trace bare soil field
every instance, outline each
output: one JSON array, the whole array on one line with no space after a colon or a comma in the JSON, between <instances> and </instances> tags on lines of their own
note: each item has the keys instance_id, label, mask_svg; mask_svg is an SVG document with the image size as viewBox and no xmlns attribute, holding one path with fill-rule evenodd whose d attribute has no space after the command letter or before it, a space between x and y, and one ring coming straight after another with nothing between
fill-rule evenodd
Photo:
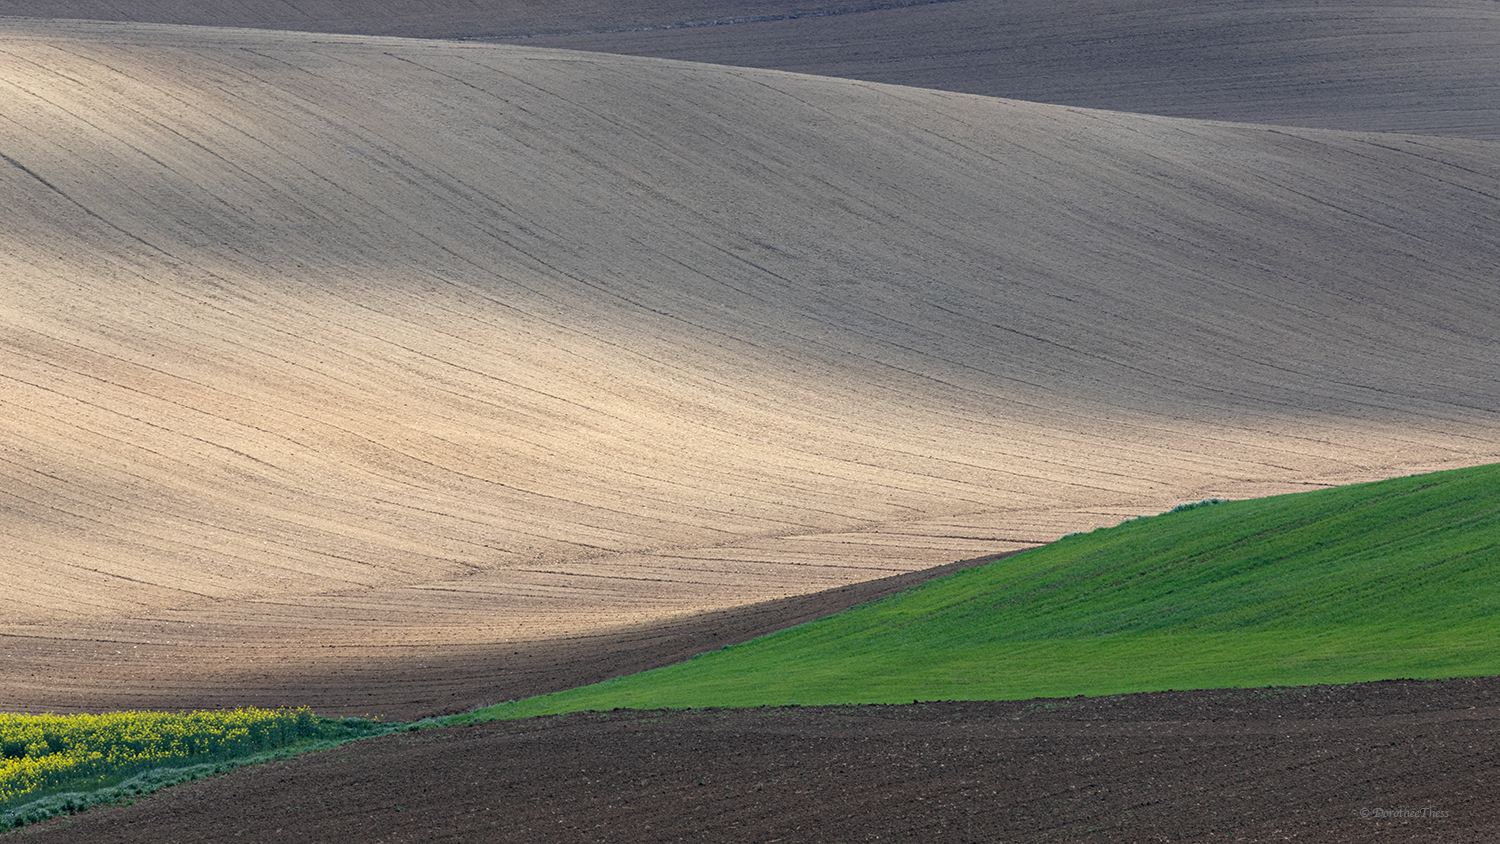
<instances>
[{"instance_id":1,"label":"bare soil field","mask_svg":"<svg viewBox=\"0 0 1500 844\"><path fill-rule=\"evenodd\" d=\"M40 18L138 22L435 38L561 34L662 27L709 20L735 20L750 17L785 17L825 7L791 0L562 0L542 4L528 0L391 0L375 4L360 0L306 0L294 4L275 0L147 0L135 3L112 0L0 0L0 15ZM857 1L826 6L849 11L873 10L893 5L881 0Z\"/></svg>"},{"instance_id":2,"label":"bare soil field","mask_svg":"<svg viewBox=\"0 0 1500 844\"><path fill-rule=\"evenodd\" d=\"M305 631L285 631L288 644L281 652L270 646L247 647L237 640L200 644L196 648L209 651L188 668L138 645L111 642L114 660L102 659L96 651L59 647L57 642L37 637L7 636L0 656L23 689L32 673L64 678L63 689L51 692L57 708L112 711L171 706L184 709L267 708L308 706L323 716L369 717L405 722L467 711L497 703L581 686L686 660L693 656L830 615L968 567L1010 555L1002 553L816 592L708 612L692 613L660 622L595 629L584 627L577 634L515 641L502 648L492 643L463 643L441 648L387 643L377 646L313 645L310 658L295 659L291 648L310 649ZM122 677L118 682L100 683L99 677Z\"/></svg>"},{"instance_id":3,"label":"bare soil field","mask_svg":"<svg viewBox=\"0 0 1500 844\"><path fill-rule=\"evenodd\" d=\"M1500 459L1500 144L1500 12L1494 2L1243 2L561 3L0 0L0 50L0 498L1 710L311 704L322 713L414 718L583 683L664 663L882 595L953 560L1007 551L1205 496L1247 497ZM387 739L215 780L52 825L57 840L1031 840L1445 840L1494 837L1494 679L1266 692L1177 692L1104 700L777 711L589 715ZM146 25L134 22L517 41L515 45ZM1305 127L1233 125L1127 112Z\"/></svg>"},{"instance_id":4,"label":"bare soil field","mask_svg":"<svg viewBox=\"0 0 1500 844\"><path fill-rule=\"evenodd\" d=\"M1206 0L1186 4L1172 0L1063 0L1059 2L960 0L954 2L901 4L781 18L764 14L731 24L546 35L511 40L516 43L760 67L1104 109L1258 123L1500 139L1500 8L1488 0L1343 0L1339 2Z\"/></svg>"},{"instance_id":5,"label":"bare soil field","mask_svg":"<svg viewBox=\"0 0 1500 844\"><path fill-rule=\"evenodd\" d=\"M136 805L106 808L52 822L38 840L51 842L366 841L400 842L893 841L1179 841L1440 842L1492 840L1500 831L1493 789L1500 767L1493 752L1500 727L1500 679L1433 682L1396 681L1336 687L1153 693L1108 698L813 708L589 713L386 737L173 789Z\"/></svg>"},{"instance_id":6,"label":"bare soil field","mask_svg":"<svg viewBox=\"0 0 1500 844\"><path fill-rule=\"evenodd\" d=\"M486 38L514 43L768 68L1094 108L1246 122L1500 139L1500 10L1492 0L1265 0L1200 0L1189 5L1173 0L830 0L794 4L785 0L654 0L554 2L444 0L367 3L356 0L193 2L182 0L0 0L0 15L134 21L445 38Z\"/></svg>"},{"instance_id":7,"label":"bare soil field","mask_svg":"<svg viewBox=\"0 0 1500 844\"><path fill-rule=\"evenodd\" d=\"M364 675L331 710L420 709L453 693L442 684L385 697L391 667L482 651L499 656L825 589L1017 548L1198 498L1260 495L1500 459L1496 435L1500 242L1500 147L1483 141L1246 126L1078 109L768 71L498 45L164 26L33 22L4 24L0 198L14 213L1 257L0 531L7 543L0 708L107 709L112 688L146 706L173 707L279 676Z\"/></svg>"}]
</instances>

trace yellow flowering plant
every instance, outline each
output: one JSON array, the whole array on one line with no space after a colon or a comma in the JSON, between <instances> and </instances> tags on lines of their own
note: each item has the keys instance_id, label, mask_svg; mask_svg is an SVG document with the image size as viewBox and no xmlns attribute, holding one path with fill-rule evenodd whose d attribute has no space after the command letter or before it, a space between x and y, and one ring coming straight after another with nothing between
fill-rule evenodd
<instances>
[{"instance_id":1,"label":"yellow flowering plant","mask_svg":"<svg viewBox=\"0 0 1500 844\"><path fill-rule=\"evenodd\" d=\"M120 712L97 715L0 715L0 808L6 808L62 788L81 790L100 787L146 768L237 758L321 737L323 721L306 708L275 710L250 709L179 713L157 712Z\"/></svg>"}]
</instances>

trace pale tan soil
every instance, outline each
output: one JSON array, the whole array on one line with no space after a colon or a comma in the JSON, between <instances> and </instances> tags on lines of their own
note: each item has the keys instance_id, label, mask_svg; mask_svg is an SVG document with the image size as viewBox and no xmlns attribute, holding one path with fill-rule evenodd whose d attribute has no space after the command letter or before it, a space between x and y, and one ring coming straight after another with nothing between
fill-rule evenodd
<instances>
[{"instance_id":1,"label":"pale tan soil","mask_svg":"<svg viewBox=\"0 0 1500 844\"><path fill-rule=\"evenodd\" d=\"M764 73L467 45L13 21L0 30L0 548L0 710L313 704L321 713L418 717L628 673L823 614L929 576L922 566L1025 545L1207 495L1249 496L1497 459L1497 145L1185 123ZM68 840L818 840L822 838L1172 840L1453 840L1493 833L1491 680L1262 692L1174 693L1085 701L547 719L397 739L234 776L58 824ZM567 44L1165 114L1497 138L1497 7L1491 3L960 2L762 23L584 36L576 33L829 8L766 2L527 3L0 0L0 14L99 17L408 35L575 34ZM1359 819L1360 808L1441 808L1438 819Z\"/></svg>"},{"instance_id":2,"label":"pale tan soil","mask_svg":"<svg viewBox=\"0 0 1500 844\"><path fill-rule=\"evenodd\" d=\"M175 707L187 709L306 706L325 716L367 716L407 722L589 684L686 660L692 656L827 616L986 560L991 556L851 584L817 592L642 624L578 625L580 631L485 642L421 627L425 619L407 606L400 607L407 636L396 636L359 618L328 618L315 628L278 628L274 609L230 619L182 614L174 622L116 621L106 628L74 632L65 640L20 636L0 637L0 656L19 695L45 695L53 708L124 710ZM450 608L450 617L459 617L465 607ZM434 633L447 634L452 641L435 641Z\"/></svg>"},{"instance_id":3,"label":"pale tan soil","mask_svg":"<svg viewBox=\"0 0 1500 844\"><path fill-rule=\"evenodd\" d=\"M0 709L108 709L89 689L136 688L142 672L125 651L150 653L148 704L163 707L286 671L315 672L325 650L376 677L386 659L528 647L833 587L1028 544L1208 496L1244 497L1500 459L1496 435L1500 145L1470 140L1259 128L1100 112L772 72L490 45L146 26L12 22L0 44L0 207L11 209L0 257L0 512L7 654L30 653L0 674ZM368 698L375 683L326 704L339 710L397 704ZM402 707L439 697L403 689Z\"/></svg>"}]
</instances>

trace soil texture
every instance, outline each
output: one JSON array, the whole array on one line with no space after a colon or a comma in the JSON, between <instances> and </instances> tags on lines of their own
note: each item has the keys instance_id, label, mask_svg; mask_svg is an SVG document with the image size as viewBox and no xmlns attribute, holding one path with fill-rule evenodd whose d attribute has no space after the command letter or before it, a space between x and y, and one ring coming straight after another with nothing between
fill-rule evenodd
<instances>
[{"instance_id":1,"label":"soil texture","mask_svg":"<svg viewBox=\"0 0 1500 844\"><path fill-rule=\"evenodd\" d=\"M583 713L385 737L180 787L132 805L98 809L46 824L39 841L105 844L229 841L425 842L866 841L1479 841L1500 836L1500 812L1492 796L1499 770L1500 678L1248 690L1173 691L1102 698L773 709Z\"/></svg>"},{"instance_id":2,"label":"soil texture","mask_svg":"<svg viewBox=\"0 0 1500 844\"><path fill-rule=\"evenodd\" d=\"M1250 497L1497 460L1500 182L1500 12L1491 0L924 2L397 0L390 1L1 0L0 59L0 385L0 711L310 705L323 714L417 718L625 675L826 614L942 573L934 564L1014 549L1203 497ZM54 841L1449 841L1500 838L1494 794L1500 679L1165 693L1099 699L724 711L595 713L394 736L224 776L27 830Z\"/></svg>"},{"instance_id":3,"label":"soil texture","mask_svg":"<svg viewBox=\"0 0 1500 844\"><path fill-rule=\"evenodd\" d=\"M308 706L327 717L375 717L388 721L407 721L462 712L488 705L586 685L679 662L698 654L838 613L857 604L879 599L940 576L1018 553L1007 552L797 596L655 622L573 635L435 650L387 648L373 658L370 649L315 648L330 654L313 663L295 663L271 650L225 645L192 665L172 660L148 661L120 656L121 662L103 662L86 655L68 662L69 642L37 637L0 637L0 658L17 667L42 658L63 664L78 677L76 692L57 696L50 711L109 711L139 709L216 709L255 706L264 708ZM101 676L129 678L116 682L99 682Z\"/></svg>"},{"instance_id":4,"label":"soil texture","mask_svg":"<svg viewBox=\"0 0 1500 844\"><path fill-rule=\"evenodd\" d=\"M477 678L538 642L597 643L597 637L1019 548L1207 497L1244 498L1497 461L1500 229L1500 147L1481 140L1259 127L1080 109L773 71L499 44L154 25L4 20L1 66L1 207L16 209L0 250L0 583L0 709L26 711L249 703L240 691L291 689L303 678L344 677L345 697L315 696L331 712L377 712L472 701L472 685L428 668L463 659Z\"/></svg>"}]
</instances>

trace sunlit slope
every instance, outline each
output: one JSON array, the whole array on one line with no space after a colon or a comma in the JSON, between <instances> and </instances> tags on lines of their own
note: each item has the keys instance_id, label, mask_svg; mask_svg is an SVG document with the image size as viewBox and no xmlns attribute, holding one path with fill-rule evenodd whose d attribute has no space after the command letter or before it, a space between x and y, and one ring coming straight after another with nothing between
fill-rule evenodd
<instances>
[{"instance_id":1,"label":"sunlit slope","mask_svg":"<svg viewBox=\"0 0 1500 844\"><path fill-rule=\"evenodd\" d=\"M1500 594L1500 466L1482 467L1176 511L1059 541L983 567L959 572L877 602L670 667L476 713L478 717L504 717L585 709L774 705L1066 697L1158 690L1356 682L1385 679L1492 675L1500 668L1493 645Z\"/></svg>"},{"instance_id":2,"label":"sunlit slope","mask_svg":"<svg viewBox=\"0 0 1500 844\"><path fill-rule=\"evenodd\" d=\"M482 45L153 27L9 25L0 53L0 206L8 210L0 255L0 516L8 623L116 631L125 619L241 619L285 655L297 640L489 642L762 599L1002 550L1207 494L1248 495L1496 459L1499 145L1471 141L1265 129L1078 110L771 72Z\"/></svg>"}]
</instances>

